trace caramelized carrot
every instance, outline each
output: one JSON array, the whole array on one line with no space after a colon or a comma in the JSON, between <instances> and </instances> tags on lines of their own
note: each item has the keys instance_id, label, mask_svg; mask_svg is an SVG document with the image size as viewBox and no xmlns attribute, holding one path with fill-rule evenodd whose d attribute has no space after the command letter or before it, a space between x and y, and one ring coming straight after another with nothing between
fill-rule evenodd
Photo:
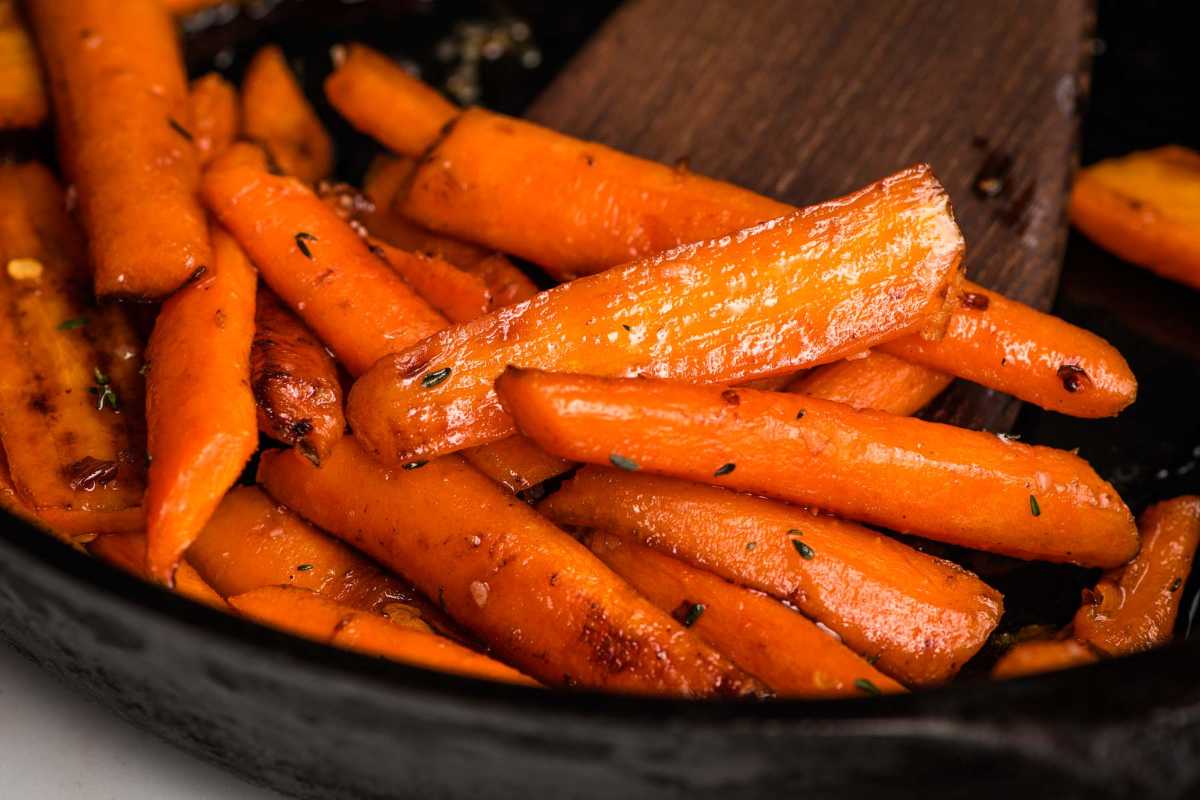
<instances>
[{"instance_id":1,"label":"caramelized carrot","mask_svg":"<svg viewBox=\"0 0 1200 800\"><path fill-rule=\"evenodd\" d=\"M784 388L785 391L816 397L846 404L858 409L872 409L902 416L914 414L938 396L953 380L952 376L907 362L883 352L871 351L866 357L849 359L822 366L798 377Z\"/></svg>"},{"instance_id":2,"label":"caramelized carrot","mask_svg":"<svg viewBox=\"0 0 1200 800\"><path fill-rule=\"evenodd\" d=\"M1138 519L1142 542L1141 550L1131 562L1104 575L1091 591L1085 593L1086 601L1074 618L1074 636L1108 656L1126 655L1166 644L1172 637L1184 585L1190 572L1200 536L1200 497L1184 496L1153 505Z\"/></svg>"},{"instance_id":3,"label":"caramelized carrot","mask_svg":"<svg viewBox=\"0 0 1200 800\"><path fill-rule=\"evenodd\" d=\"M459 111L454 105L385 56L361 44L351 44L335 51L335 71L325 80L325 93L331 104L358 130L371 136L398 154L415 156L421 154L438 133Z\"/></svg>"},{"instance_id":4,"label":"caramelized carrot","mask_svg":"<svg viewBox=\"0 0 1200 800\"><path fill-rule=\"evenodd\" d=\"M259 289L256 300L255 327L250 363L251 385L256 403L259 430L279 441L299 448L304 455L318 465L345 431L341 382L333 359L302 322L280 303L271 291Z\"/></svg>"},{"instance_id":5,"label":"caramelized carrot","mask_svg":"<svg viewBox=\"0 0 1200 800\"><path fill-rule=\"evenodd\" d=\"M254 328L256 274L233 238L214 226L215 267L167 300L159 313L148 345L147 414L151 460L145 503L147 519L147 572L156 580L170 585L176 564L208 520L257 447L254 400L249 383L249 357Z\"/></svg>"},{"instance_id":6,"label":"caramelized carrot","mask_svg":"<svg viewBox=\"0 0 1200 800\"><path fill-rule=\"evenodd\" d=\"M162 298L179 287L202 266L212 266L207 224L197 199L198 153L192 143L190 107L186 80L172 19L159 0L31 0L27 6L53 92L61 160L78 191L80 215L90 244L97 295L149 299Z\"/></svg>"},{"instance_id":7,"label":"caramelized carrot","mask_svg":"<svg viewBox=\"0 0 1200 800\"><path fill-rule=\"evenodd\" d=\"M0 348L6 362L0 372L0 436L15 491L23 505L58 530L73 534L141 529L144 524L142 500L145 484L145 428L139 409L143 395L141 344L124 310L115 306L98 307L92 302L82 238L65 210L64 195L50 172L38 163L0 165L0 331Z\"/></svg>"},{"instance_id":8,"label":"caramelized carrot","mask_svg":"<svg viewBox=\"0 0 1200 800\"><path fill-rule=\"evenodd\" d=\"M437 459L414 469L387 469L376 463L351 439L345 438L319 470L291 451L264 453L258 479L274 498L405 576L456 620L517 667L550 685L691 696L741 695L758 687L755 682L613 575L584 547L456 457Z\"/></svg>"},{"instance_id":9,"label":"caramelized carrot","mask_svg":"<svg viewBox=\"0 0 1200 800\"><path fill-rule=\"evenodd\" d=\"M191 133L200 157L201 165L207 164L225 152L233 143L240 131L240 114L236 89L217 73L209 73L191 83L189 99L192 117Z\"/></svg>"},{"instance_id":10,"label":"caramelized carrot","mask_svg":"<svg viewBox=\"0 0 1200 800\"><path fill-rule=\"evenodd\" d=\"M1099 162L1080 171L1070 197L1069 212L1072 223L1093 241L1120 257L1169 279L1200 288L1200 176L1200 153L1183 147L1169 146Z\"/></svg>"},{"instance_id":11,"label":"caramelized carrot","mask_svg":"<svg viewBox=\"0 0 1200 800\"><path fill-rule=\"evenodd\" d=\"M705 382L741 382L839 359L878 342L934 325L950 286L957 278L963 243L942 188L926 167L915 167L847 196L718 240L693 245L561 286L472 323L455 326L379 363L352 387L347 412L356 435L374 455L392 464L494 441L514 433L513 422L500 406L491 384L507 364L556 368L602 375L651 375Z\"/></svg>"},{"instance_id":12,"label":"caramelized carrot","mask_svg":"<svg viewBox=\"0 0 1200 800\"><path fill-rule=\"evenodd\" d=\"M537 507L560 526L606 531L667 554L733 582L786 601L837 634L851 648L900 681L916 686L943 684L980 649L1001 618L1002 600L998 593L958 565L919 552L887 536L858 525L777 502L678 479L586 466Z\"/></svg>"},{"instance_id":13,"label":"caramelized carrot","mask_svg":"<svg viewBox=\"0 0 1200 800\"><path fill-rule=\"evenodd\" d=\"M1087 646L1074 639L1067 638L1058 640L1038 640L1019 643L1007 652L993 667L991 676L996 679L1008 679L1067 669L1095 662L1098 658Z\"/></svg>"},{"instance_id":14,"label":"caramelized carrot","mask_svg":"<svg viewBox=\"0 0 1200 800\"><path fill-rule=\"evenodd\" d=\"M903 687L868 664L839 641L796 612L777 601L728 582L642 546L604 533L589 538L589 546L606 564L664 611L669 613L733 660L736 664L765 683L775 694L786 697L835 697L903 691Z\"/></svg>"},{"instance_id":15,"label":"caramelized carrot","mask_svg":"<svg viewBox=\"0 0 1200 800\"><path fill-rule=\"evenodd\" d=\"M47 102L37 54L26 28L21 19L14 0L0 0L0 130L38 127L44 122L47 114Z\"/></svg>"},{"instance_id":16,"label":"caramelized carrot","mask_svg":"<svg viewBox=\"0 0 1200 800\"><path fill-rule=\"evenodd\" d=\"M496 383L497 392L521 431L550 452L572 460L620 466L722 485L817 507L845 517L954 544L1024 558L1109 567L1126 562L1138 552L1138 534L1131 515L1111 485L1099 478L1087 463L1072 453L1010 441L991 434L872 411L857 411L839 403L790 394L690 385L650 379L611 379L509 368Z\"/></svg>"},{"instance_id":17,"label":"caramelized carrot","mask_svg":"<svg viewBox=\"0 0 1200 800\"><path fill-rule=\"evenodd\" d=\"M462 322L472 320L489 312L492 308L492 296L487 286L478 278L454 267L441 258L399 250L376 240L372 244L391 268L404 278L407 283L423 298L452 322Z\"/></svg>"},{"instance_id":18,"label":"caramelized carrot","mask_svg":"<svg viewBox=\"0 0 1200 800\"><path fill-rule=\"evenodd\" d=\"M464 450L461 454L471 465L513 492L525 491L569 470L573 463L547 453L519 434L484 446Z\"/></svg>"},{"instance_id":19,"label":"caramelized carrot","mask_svg":"<svg viewBox=\"0 0 1200 800\"><path fill-rule=\"evenodd\" d=\"M149 579L145 559L147 550L145 533L111 534L99 536L86 547L88 552L103 561L145 580ZM174 589L177 593L220 610L228 611L229 607L222 598L196 571L187 561L182 561L176 571Z\"/></svg>"},{"instance_id":20,"label":"caramelized carrot","mask_svg":"<svg viewBox=\"0 0 1200 800\"><path fill-rule=\"evenodd\" d=\"M245 135L263 146L271 158L285 173L310 183L326 178L333 168L333 143L289 67L282 50L278 46L268 45L257 52L247 68L243 81L241 110Z\"/></svg>"}]
</instances>

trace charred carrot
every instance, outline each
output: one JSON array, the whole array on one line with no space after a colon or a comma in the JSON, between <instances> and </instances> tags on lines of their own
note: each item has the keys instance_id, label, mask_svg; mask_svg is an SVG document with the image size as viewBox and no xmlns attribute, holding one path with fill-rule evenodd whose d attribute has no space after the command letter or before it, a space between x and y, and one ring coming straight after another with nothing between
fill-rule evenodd
<instances>
[{"instance_id":1,"label":"charred carrot","mask_svg":"<svg viewBox=\"0 0 1200 800\"><path fill-rule=\"evenodd\" d=\"M487 286L478 278L454 267L439 257L402 251L379 241L373 241L372 245L391 268L404 278L407 283L423 298L452 322L462 322L472 320L489 312L492 307L492 295Z\"/></svg>"},{"instance_id":2,"label":"charred carrot","mask_svg":"<svg viewBox=\"0 0 1200 800\"><path fill-rule=\"evenodd\" d=\"M952 376L907 362L879 351L872 351L866 357L849 359L822 366L800 376L784 387L785 391L812 396L846 404L857 409L872 409L902 416L912 415L928 404L952 382Z\"/></svg>"},{"instance_id":3,"label":"charred carrot","mask_svg":"<svg viewBox=\"0 0 1200 800\"><path fill-rule=\"evenodd\" d=\"M963 244L943 189L926 167L915 167L847 196L724 238L686 247L561 286L472 323L455 326L377 364L351 391L347 413L357 436L375 456L393 464L498 440L514 433L512 421L500 405L491 384L507 364L579 371L602 375L650 375L704 382L741 382L835 360L872 345L934 324L950 286L957 279Z\"/></svg>"},{"instance_id":4,"label":"charred carrot","mask_svg":"<svg viewBox=\"0 0 1200 800\"><path fill-rule=\"evenodd\" d=\"M253 337L256 275L237 243L225 231L213 227L214 267L167 300L157 317L148 347L147 414L151 462L146 496L147 572L157 581L170 584L176 564L199 533L256 448L255 403L250 387L249 357Z\"/></svg>"},{"instance_id":5,"label":"charred carrot","mask_svg":"<svg viewBox=\"0 0 1200 800\"><path fill-rule=\"evenodd\" d=\"M87 546L88 552L109 564L143 579L149 580L145 560L147 549L145 533L110 534L99 536ZM197 572L187 561L181 561L175 574L174 591L195 601L203 603L219 610L228 611L229 607L222 598Z\"/></svg>"},{"instance_id":6,"label":"charred carrot","mask_svg":"<svg viewBox=\"0 0 1200 800\"><path fill-rule=\"evenodd\" d=\"M192 120L191 133L196 147L200 154L200 164L207 164L225 152L233 143L241 130L237 90L217 73L209 73L192 82L189 97Z\"/></svg>"},{"instance_id":7,"label":"charred carrot","mask_svg":"<svg viewBox=\"0 0 1200 800\"><path fill-rule=\"evenodd\" d=\"M522 432L550 452L572 460L637 469L721 485L818 507L848 518L959 545L1024 558L1108 567L1125 563L1138 552L1138 535L1131 514L1116 492L1078 456L1065 451L1022 444L991 434L872 411L856 411L842 404L799 395L690 385L650 379L611 379L508 368L497 382L497 391Z\"/></svg>"},{"instance_id":8,"label":"charred carrot","mask_svg":"<svg viewBox=\"0 0 1200 800\"><path fill-rule=\"evenodd\" d=\"M547 684L687 696L740 695L757 688L755 682L609 572L587 549L456 457L437 459L412 469L388 469L373 461L351 438L345 438L319 470L290 451L264 453L258 479L274 498L408 578L452 617L513 664Z\"/></svg>"},{"instance_id":9,"label":"charred carrot","mask_svg":"<svg viewBox=\"0 0 1200 800\"><path fill-rule=\"evenodd\" d=\"M47 100L37 55L29 34L19 14L14 0L0 0L0 130L16 128L32 128L40 126L45 120L47 113Z\"/></svg>"},{"instance_id":10,"label":"charred carrot","mask_svg":"<svg viewBox=\"0 0 1200 800\"><path fill-rule=\"evenodd\" d=\"M241 113L246 137L260 144L283 172L310 183L326 178L332 170L333 158L332 140L309 102L287 63L282 49L274 45L268 45L257 52L248 66L242 85Z\"/></svg>"},{"instance_id":11,"label":"charred carrot","mask_svg":"<svg viewBox=\"0 0 1200 800\"><path fill-rule=\"evenodd\" d=\"M996 679L1008 679L1062 670L1095 662L1098 658L1087 646L1074 639L1067 639L1026 641L1016 645L1005 654L992 668L991 676Z\"/></svg>"},{"instance_id":12,"label":"charred carrot","mask_svg":"<svg viewBox=\"0 0 1200 800\"><path fill-rule=\"evenodd\" d=\"M193 140L187 84L172 19L160 0L33 0L26 5L53 91L61 159L78 192L80 215L89 240L97 295L152 299L168 295L202 267L212 267L206 220L197 200L198 156Z\"/></svg>"}]
</instances>

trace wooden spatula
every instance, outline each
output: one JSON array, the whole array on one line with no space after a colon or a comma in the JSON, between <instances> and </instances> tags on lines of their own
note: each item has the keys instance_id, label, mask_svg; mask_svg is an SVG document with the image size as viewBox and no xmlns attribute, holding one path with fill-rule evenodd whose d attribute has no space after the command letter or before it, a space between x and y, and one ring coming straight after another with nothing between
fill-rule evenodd
<instances>
[{"instance_id":1,"label":"wooden spatula","mask_svg":"<svg viewBox=\"0 0 1200 800\"><path fill-rule=\"evenodd\" d=\"M1014 7L996 3L917 0L741 0L633 0L619 9L531 108L528 117L564 131L669 163L685 157L691 169L801 205L840 195L912 163L929 162L950 193L967 242L967 269L974 280L1039 308L1049 308L1056 289L1066 229L1063 200L1074 167L1080 101L1085 90L1092 19L1088 0L1046 0ZM1019 401L962 383L945 394L925 415L967 426L1003 431L1013 425Z\"/></svg>"}]
</instances>

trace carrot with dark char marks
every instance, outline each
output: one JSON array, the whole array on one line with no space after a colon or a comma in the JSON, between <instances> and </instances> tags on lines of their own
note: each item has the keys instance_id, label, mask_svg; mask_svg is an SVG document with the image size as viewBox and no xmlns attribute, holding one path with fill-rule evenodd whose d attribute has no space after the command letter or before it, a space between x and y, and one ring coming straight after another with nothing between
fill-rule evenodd
<instances>
[{"instance_id":1,"label":"carrot with dark char marks","mask_svg":"<svg viewBox=\"0 0 1200 800\"><path fill-rule=\"evenodd\" d=\"M205 165L224 153L233 144L241 129L238 94L236 89L217 73L209 73L191 82L189 98L192 117L191 134L196 147L200 154L200 164Z\"/></svg>"},{"instance_id":2,"label":"carrot with dark char marks","mask_svg":"<svg viewBox=\"0 0 1200 800\"><path fill-rule=\"evenodd\" d=\"M46 93L36 52L29 34L20 16L15 0L0 0L0 130L38 127L45 121L47 114L47 104Z\"/></svg>"},{"instance_id":3,"label":"carrot with dark char marks","mask_svg":"<svg viewBox=\"0 0 1200 800\"><path fill-rule=\"evenodd\" d=\"M333 166L333 143L288 65L282 49L275 45L268 45L258 50L247 68L241 87L241 111L245 136L260 144L283 172L311 184L328 176Z\"/></svg>"},{"instance_id":4,"label":"carrot with dark char marks","mask_svg":"<svg viewBox=\"0 0 1200 800\"><path fill-rule=\"evenodd\" d=\"M872 409L902 416L915 414L946 389L954 378L950 375L907 362L883 352L872 351L864 357L848 359L818 367L798 377L782 388L786 391L847 404L857 409Z\"/></svg>"}]
</instances>

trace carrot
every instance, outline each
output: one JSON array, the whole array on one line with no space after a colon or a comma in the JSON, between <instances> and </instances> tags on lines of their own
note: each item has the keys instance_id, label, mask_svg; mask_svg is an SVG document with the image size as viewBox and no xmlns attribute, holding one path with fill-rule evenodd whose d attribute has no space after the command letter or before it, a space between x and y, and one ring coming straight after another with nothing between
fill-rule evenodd
<instances>
[{"instance_id":1,"label":"carrot","mask_svg":"<svg viewBox=\"0 0 1200 800\"><path fill-rule=\"evenodd\" d=\"M240 132L240 115L237 90L217 73L209 73L191 82L189 98L192 118L191 134L199 152L201 165L207 164L227 150L234 142Z\"/></svg>"},{"instance_id":2,"label":"carrot","mask_svg":"<svg viewBox=\"0 0 1200 800\"><path fill-rule=\"evenodd\" d=\"M1126 562L1138 552L1138 535L1131 514L1111 485L1099 478L1087 463L1072 453L1014 442L992 434L873 411L857 411L839 403L790 394L689 385L649 379L611 379L509 368L496 383L497 391L522 432L550 452L572 460L620 466L707 482L814 506L845 517L954 544L1024 558L1109 567Z\"/></svg>"},{"instance_id":3,"label":"carrot","mask_svg":"<svg viewBox=\"0 0 1200 800\"><path fill-rule=\"evenodd\" d=\"M280 586L262 588L229 598L229 603L241 614L256 621L309 639L354 651L386 658L434 670L490 680L526 685L537 685L532 680L506 665L433 634L396 625L378 616L336 603L310 591L295 587Z\"/></svg>"},{"instance_id":4,"label":"carrot","mask_svg":"<svg viewBox=\"0 0 1200 800\"><path fill-rule=\"evenodd\" d=\"M39 163L0 164L0 346L6 361L0 373L0 436L15 491L23 505L57 529L73 534L140 529L143 525L142 499L145 483L145 427L138 409L143 395L141 343L123 309L113 306L98 307L92 302L84 248L79 232L66 212L63 193L51 173Z\"/></svg>"},{"instance_id":5,"label":"carrot","mask_svg":"<svg viewBox=\"0 0 1200 800\"><path fill-rule=\"evenodd\" d=\"M335 50L335 70L325 81L325 93L331 104L358 130L371 136L399 154L415 156L421 154L438 133L459 111L454 105L385 56L361 44L351 44Z\"/></svg>"},{"instance_id":6,"label":"carrot","mask_svg":"<svg viewBox=\"0 0 1200 800\"><path fill-rule=\"evenodd\" d=\"M728 582L635 543L605 534L594 534L585 541L606 564L664 611L670 614L783 697L832 697L905 691L901 685L881 673L812 622L777 601Z\"/></svg>"},{"instance_id":7,"label":"carrot","mask_svg":"<svg viewBox=\"0 0 1200 800\"><path fill-rule=\"evenodd\" d=\"M1016 645L1005 654L993 667L991 676L996 679L1008 679L1067 669L1095 662L1098 658L1087 646L1074 639L1068 639L1027 641Z\"/></svg>"},{"instance_id":8,"label":"carrot","mask_svg":"<svg viewBox=\"0 0 1200 800\"><path fill-rule=\"evenodd\" d=\"M978 651L998 623L1003 609L1001 596L975 576L952 563L919 552L891 538L858 525L777 502L672 478L587 466L537 506L540 511L561 526L606 531L672 556L698 568L787 602L836 633L848 646L897 679L914 686L943 684Z\"/></svg>"},{"instance_id":9,"label":"carrot","mask_svg":"<svg viewBox=\"0 0 1200 800\"><path fill-rule=\"evenodd\" d=\"M44 122L47 114L47 102L38 58L28 31L22 21L14 0L0 0L0 130L38 127Z\"/></svg>"},{"instance_id":10,"label":"carrot","mask_svg":"<svg viewBox=\"0 0 1200 800\"><path fill-rule=\"evenodd\" d=\"M201 530L258 445L254 401L249 382L249 357L254 328L256 274L233 238L214 226L213 237L216 260L213 268L165 302L156 320L147 351L150 366L147 378L147 414L151 460L146 498L147 570L156 581L170 584L176 564Z\"/></svg>"},{"instance_id":11,"label":"carrot","mask_svg":"<svg viewBox=\"0 0 1200 800\"><path fill-rule=\"evenodd\" d=\"M226 150L214 158L207 168L207 172L217 172L238 167L251 168L261 172L269 172L269 160L264 150L258 145L243 141L235 141Z\"/></svg>"},{"instance_id":12,"label":"carrot","mask_svg":"<svg viewBox=\"0 0 1200 800\"><path fill-rule=\"evenodd\" d=\"M184 15L193 13L218 5L229 2L231 0L160 0L169 11L177 15Z\"/></svg>"},{"instance_id":13,"label":"carrot","mask_svg":"<svg viewBox=\"0 0 1200 800\"><path fill-rule=\"evenodd\" d=\"M453 322L469 321L487 313L492 309L492 295L487 286L478 278L454 267L441 258L399 250L375 239L372 244L390 267L401 276L424 299Z\"/></svg>"},{"instance_id":14,"label":"carrot","mask_svg":"<svg viewBox=\"0 0 1200 800\"><path fill-rule=\"evenodd\" d=\"M915 167L850 195L721 239L686 247L561 286L475 322L453 327L375 365L351 390L347 413L356 434L373 454L388 462L402 462L494 441L514 433L513 423L498 402L491 383L508 364L580 371L601 375L651 375L705 382L741 382L838 359L876 343L933 325L951 283L957 279L963 244L942 188L926 167Z\"/></svg>"},{"instance_id":15,"label":"carrot","mask_svg":"<svg viewBox=\"0 0 1200 800\"><path fill-rule=\"evenodd\" d=\"M1071 222L1089 238L1121 258L1148 269L1166 278L1200 288L1200 211L1200 153L1183 147L1169 146L1099 162L1080 171L1072 191L1068 208Z\"/></svg>"},{"instance_id":16,"label":"carrot","mask_svg":"<svg viewBox=\"0 0 1200 800\"><path fill-rule=\"evenodd\" d=\"M521 492L535 487L547 480L567 472L573 465L568 461L549 454L524 437L517 435L490 444L462 451L461 456L478 470L513 492Z\"/></svg>"},{"instance_id":17,"label":"carrot","mask_svg":"<svg viewBox=\"0 0 1200 800\"><path fill-rule=\"evenodd\" d=\"M145 580L151 579L146 570L146 538L144 533L109 534L100 536L87 545L87 551L102 561ZM203 603L219 610L228 611L229 607L224 600L196 571L187 561L181 561L175 575L174 591L195 601Z\"/></svg>"},{"instance_id":18,"label":"carrot","mask_svg":"<svg viewBox=\"0 0 1200 800\"><path fill-rule=\"evenodd\" d=\"M1182 595L1181 589L1189 574L1200 537L1200 497L1184 496L1153 505L1138 520L1143 542L1141 550L1131 562L1104 575L1091 591L1085 592L1085 602L1074 618L1074 636L1107 656L1125 655L1153 648L1170 642Z\"/></svg>"},{"instance_id":19,"label":"carrot","mask_svg":"<svg viewBox=\"0 0 1200 800\"><path fill-rule=\"evenodd\" d=\"M304 455L318 465L345 431L341 382L333 359L302 322L296 317L268 290L259 290L256 299L255 328L250 361L251 385L256 403L259 430L279 441L299 448Z\"/></svg>"},{"instance_id":20,"label":"carrot","mask_svg":"<svg viewBox=\"0 0 1200 800\"><path fill-rule=\"evenodd\" d=\"M282 171L311 184L328 176L333 167L333 143L289 67L281 48L269 44L258 51L247 68L242 85L241 111L247 138L260 143Z\"/></svg>"},{"instance_id":21,"label":"carrot","mask_svg":"<svg viewBox=\"0 0 1200 800\"><path fill-rule=\"evenodd\" d=\"M819 367L798 377L784 387L785 391L816 397L846 404L858 409L872 409L902 416L914 414L938 396L953 380L952 376L910 363L880 351L872 351L862 358L849 359Z\"/></svg>"},{"instance_id":22,"label":"carrot","mask_svg":"<svg viewBox=\"0 0 1200 800\"><path fill-rule=\"evenodd\" d=\"M150 299L162 298L179 287L202 266L212 266L206 219L195 196L198 178L198 153L192 143L190 107L186 80L172 19L159 0L31 0L27 6L52 89L61 159L78 192L80 215L89 240L97 295Z\"/></svg>"},{"instance_id":23,"label":"carrot","mask_svg":"<svg viewBox=\"0 0 1200 800\"><path fill-rule=\"evenodd\" d=\"M493 647L504 659L549 685L690 696L741 695L758 687L751 679L609 572L587 549L454 456L435 460L414 469L387 469L374 462L352 439L346 438L319 470L290 451L264 453L259 468L259 481L274 498L408 578L458 622Z\"/></svg>"}]
</instances>

